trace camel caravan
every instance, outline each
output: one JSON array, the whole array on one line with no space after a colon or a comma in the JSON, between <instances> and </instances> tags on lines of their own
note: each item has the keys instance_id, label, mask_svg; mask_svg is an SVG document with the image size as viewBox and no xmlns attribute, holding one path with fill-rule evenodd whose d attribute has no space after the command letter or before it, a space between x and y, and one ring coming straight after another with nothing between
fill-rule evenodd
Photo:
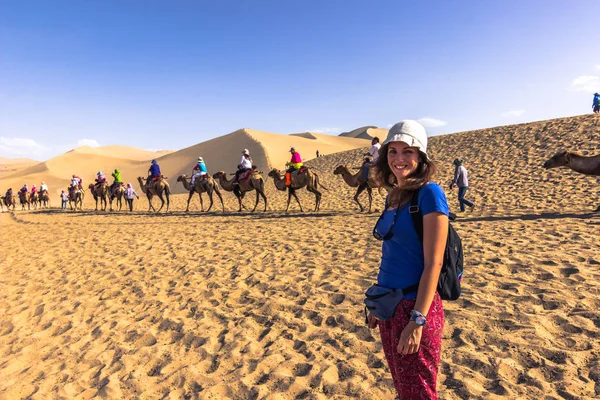
<instances>
[{"instance_id":1,"label":"camel caravan","mask_svg":"<svg viewBox=\"0 0 600 400\"><path fill-rule=\"evenodd\" d=\"M247 208L242 204L245 194L255 191L255 201L251 212L255 212L262 197L264 205L263 211L267 212L268 202L265 192L265 181L262 174L252 162L248 150L244 149L241 160L235 173L221 171L209 176L204 160L200 156L190 175L180 175L177 179L189 194L185 212L189 212L191 199L198 193L201 212L211 212L214 202L215 193L221 204L221 211L226 212L221 189L233 193L238 202L238 213ZM353 199L360 212L372 213L373 189L377 189L380 196L384 196L391 191L392 186L382 184L375 175L375 164L378 158L379 140L374 138L370 149L364 154L363 163L360 167L354 166L338 165L333 171L333 176L340 176L345 184L356 189ZM320 181L319 175L315 169L304 165L298 152L292 147L289 152L293 155L286 165L287 170L271 169L266 176L272 178L277 191L287 192L287 200L285 212L289 211L292 196L294 198L301 212L305 211L297 194L298 190L305 189L315 195L315 212L320 211L323 190L328 190ZM124 198L129 204L129 211L133 210L133 198L138 196L129 182L126 188L121 178L119 170L115 168L113 185L109 185L101 171L95 181L87 186L95 202L95 211L105 212L108 206L110 211L121 211ZM171 191L167 178L161 174L157 161L153 159L147 177L138 176L137 181L142 191L148 199L148 212L169 211ZM17 197L22 210L28 210L51 207L48 187L42 182L39 192L34 184L30 192L26 183L16 194L10 189L0 199L0 211L14 211L17 206ZM585 175L600 176L600 155L584 156L569 151L560 151L543 163L543 168L547 170L560 167L564 167ZM71 211L83 210L84 191L81 177L73 174L70 187L61 194L64 210L67 203ZM367 191L368 206L363 206L358 197ZM209 204L205 211L202 194L208 194ZM152 201L155 196L161 201L160 207L155 208ZM600 212L600 205L594 210Z\"/></svg>"}]
</instances>

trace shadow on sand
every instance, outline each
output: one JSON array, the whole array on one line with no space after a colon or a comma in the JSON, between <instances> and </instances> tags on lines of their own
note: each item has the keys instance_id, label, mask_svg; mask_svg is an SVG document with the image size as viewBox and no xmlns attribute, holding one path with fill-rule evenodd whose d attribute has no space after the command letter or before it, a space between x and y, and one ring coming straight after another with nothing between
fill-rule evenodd
<instances>
[{"instance_id":1,"label":"shadow on sand","mask_svg":"<svg viewBox=\"0 0 600 400\"><path fill-rule=\"evenodd\" d=\"M464 218L459 215L454 223L484 222L506 221L521 220L527 221L534 220L566 219L570 218L575 219L590 219L596 217L600 217L600 213L593 211L586 211L581 213L571 212L567 213L555 212L551 212L535 214L509 215L503 216L490 216L472 217Z\"/></svg>"}]
</instances>

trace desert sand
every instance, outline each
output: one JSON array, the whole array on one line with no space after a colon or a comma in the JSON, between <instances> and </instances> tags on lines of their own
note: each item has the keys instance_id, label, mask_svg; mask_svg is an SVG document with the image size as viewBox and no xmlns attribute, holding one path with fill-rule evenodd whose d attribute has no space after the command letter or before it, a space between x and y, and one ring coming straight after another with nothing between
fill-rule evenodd
<instances>
[{"instance_id":1,"label":"desert sand","mask_svg":"<svg viewBox=\"0 0 600 400\"><path fill-rule=\"evenodd\" d=\"M301 190L304 214L292 203L291 212L284 213L286 193L276 191L272 180L267 177L268 212L237 213L234 195L224 192L226 212L199 213L198 199L193 199L191 214L184 213L187 195L174 195L170 213L148 214L145 198L135 203L135 213L69 212L57 210L0 213L0 398L80 398L323 399L338 398L393 399L395 395L377 332L368 330L364 324L363 293L376 278L381 246L370 234L379 213L360 213L352 200L355 191L331 173L338 164L357 166L369 143L363 139L340 138L364 143L355 149L321 150L328 155L309 161L325 187L320 213L313 213L314 197ZM600 117L590 115L432 137L429 152L440 168L436 180L446 191L451 210L458 211L457 192L448 190L454 157L462 158L469 172L470 189L466 196L477 204L473 212L460 213L454 225L463 240L466 264L462 298L445 304L446 318L439 386L440 399L587 399L600 397L600 251L597 246L600 215L593 212L600 203L597 178L580 175L566 169L543 170L542 163L561 148L588 155L600 153ZM292 138L290 143L273 143L269 135L234 132L236 140L250 136L264 148L282 149L308 137ZM375 191L375 208L380 212L384 198ZM174 152L163 157L175 169ZM252 193L245 206L253 205Z\"/></svg>"}]
</instances>

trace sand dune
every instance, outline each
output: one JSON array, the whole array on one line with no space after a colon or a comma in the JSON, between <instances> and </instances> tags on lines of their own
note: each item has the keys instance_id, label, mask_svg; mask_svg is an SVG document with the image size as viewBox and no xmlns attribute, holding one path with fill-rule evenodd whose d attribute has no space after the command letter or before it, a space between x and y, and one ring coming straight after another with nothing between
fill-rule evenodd
<instances>
[{"instance_id":1,"label":"sand dune","mask_svg":"<svg viewBox=\"0 0 600 400\"><path fill-rule=\"evenodd\" d=\"M111 158L118 158L139 161L150 160L164 156L173 152L173 150L150 151L129 146L111 145L110 146L92 147L86 146L82 146L72 150L73 152L96 155Z\"/></svg>"},{"instance_id":2,"label":"sand dune","mask_svg":"<svg viewBox=\"0 0 600 400\"><path fill-rule=\"evenodd\" d=\"M366 126L347 132L342 133L338 136L343 137L348 137L364 139L371 139L376 136L379 137L382 142L385 138L389 129L379 128L375 126Z\"/></svg>"},{"instance_id":3,"label":"sand dune","mask_svg":"<svg viewBox=\"0 0 600 400\"><path fill-rule=\"evenodd\" d=\"M10 174L15 173L38 163L40 162L38 161L26 158L16 158L12 159L10 158L0 157L0 178Z\"/></svg>"},{"instance_id":4,"label":"sand dune","mask_svg":"<svg viewBox=\"0 0 600 400\"><path fill-rule=\"evenodd\" d=\"M40 162L35 160L27 158L12 158L0 157L0 165L22 164L34 164Z\"/></svg>"},{"instance_id":5,"label":"sand dune","mask_svg":"<svg viewBox=\"0 0 600 400\"><path fill-rule=\"evenodd\" d=\"M144 200L136 203L136 213L63 213L59 211L0 213L2 253L0 268L0 398L136 398L327 399L334 398L393 399L395 395L378 336L363 325L362 293L375 280L381 244L369 234L379 214L358 213L352 198L355 191L331 173L338 164L357 166L368 145L308 161L326 186L320 213L283 212L286 196L267 181L268 213L237 213L233 194L224 192L226 213L184 214L186 195L174 195L171 214L146 214ZM430 138L430 153L439 166L438 182L446 189L451 209L458 210L456 192L447 189L455 156L463 158L470 173L470 196L478 205L473 213L460 214L454 225L464 241L466 272L462 297L456 302L447 302L439 393L441 399L587 399L600 397L600 335L600 251L596 246L600 216L592 212L598 204L597 179L562 169L544 171L541 163L562 147L588 154L600 153L600 118L582 116L468 132ZM230 134L258 155L270 136L250 131ZM314 197L302 189L299 196L306 210L314 206ZM230 141L220 138L205 150L225 147ZM172 154L165 156L163 165L178 166ZM380 211L384 198L376 192L374 208ZM199 149L189 148L186 157L195 157ZM255 198L250 195L244 201L249 208ZM200 209L196 197L191 210Z\"/></svg>"}]
</instances>

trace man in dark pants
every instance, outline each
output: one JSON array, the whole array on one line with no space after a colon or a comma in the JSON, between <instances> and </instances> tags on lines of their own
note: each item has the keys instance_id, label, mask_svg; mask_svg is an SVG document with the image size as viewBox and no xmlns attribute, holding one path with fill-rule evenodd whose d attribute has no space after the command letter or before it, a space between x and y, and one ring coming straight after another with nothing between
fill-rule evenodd
<instances>
[{"instance_id":1,"label":"man in dark pants","mask_svg":"<svg viewBox=\"0 0 600 400\"><path fill-rule=\"evenodd\" d=\"M453 163L455 167L455 172L453 181L450 185L450 189L452 190L454 185L458 185L458 198L460 206L460 211L463 212L465 211L465 205L469 206L471 211L473 211L475 205L464 197L468 189L468 174L466 169L463 165L463 161L459 159L455 159Z\"/></svg>"}]
</instances>

